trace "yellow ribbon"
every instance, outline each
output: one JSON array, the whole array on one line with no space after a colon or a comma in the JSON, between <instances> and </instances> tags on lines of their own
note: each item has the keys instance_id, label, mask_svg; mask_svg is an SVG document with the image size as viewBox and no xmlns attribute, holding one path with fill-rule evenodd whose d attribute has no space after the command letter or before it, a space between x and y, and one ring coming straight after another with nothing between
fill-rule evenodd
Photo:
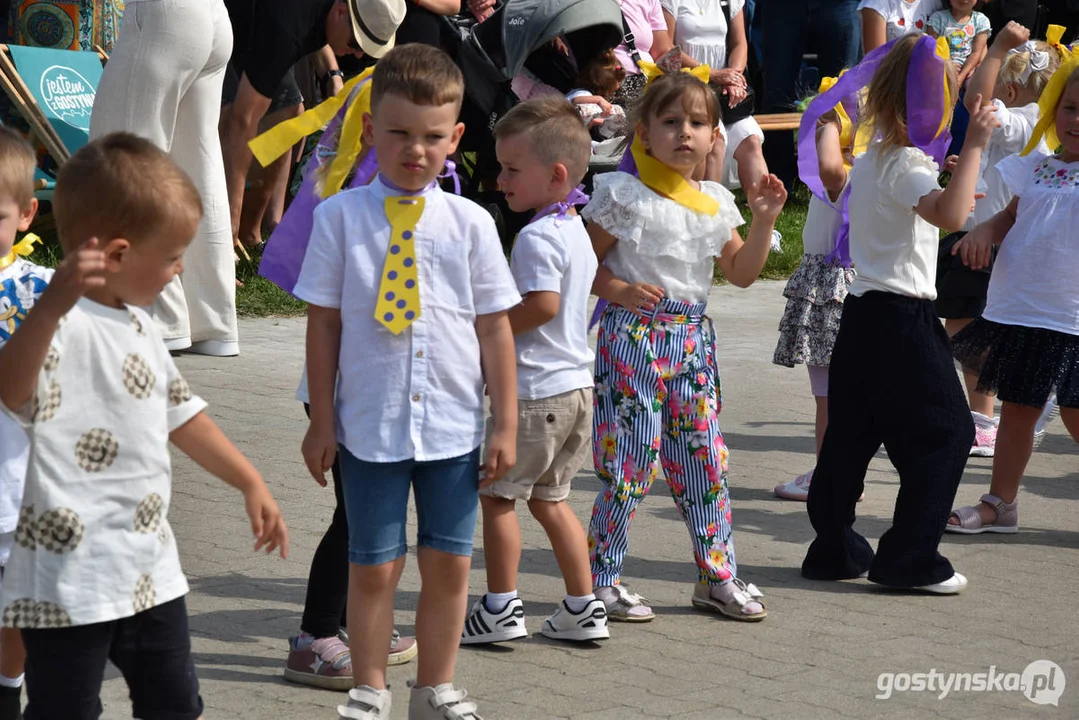
<instances>
[{"instance_id":1,"label":"yellow ribbon","mask_svg":"<svg viewBox=\"0 0 1079 720\"><path fill-rule=\"evenodd\" d=\"M1069 78L1075 70L1079 68L1079 52L1065 56L1067 58L1053 74L1039 98L1039 121L1035 127L1031 139L1020 154L1025 157L1036 148L1043 137L1051 150L1055 151L1061 143L1056 131L1055 122L1056 110Z\"/></svg>"},{"instance_id":2,"label":"yellow ribbon","mask_svg":"<svg viewBox=\"0 0 1079 720\"><path fill-rule=\"evenodd\" d=\"M951 96L951 91L947 79L947 65L942 66L943 77L942 81L944 97L943 111L940 125L934 138L939 137L948 127L952 118L952 109L954 106ZM938 37L936 44L936 53L942 60L945 63L951 62L951 51L946 37Z\"/></svg>"},{"instance_id":3,"label":"yellow ribbon","mask_svg":"<svg viewBox=\"0 0 1079 720\"><path fill-rule=\"evenodd\" d=\"M842 148L851 148L851 156L856 157L862 154L867 150L871 137L871 133L868 127L861 125L855 126L842 103L837 103L834 108L840 120L840 142ZM822 77L817 94L822 94L830 90L847 71L843 69L837 77ZM849 172L851 165L844 157L844 165Z\"/></svg>"},{"instance_id":4,"label":"yellow ribbon","mask_svg":"<svg viewBox=\"0 0 1079 720\"><path fill-rule=\"evenodd\" d=\"M642 73L646 78L646 88L654 80L664 74L661 68L651 62L642 60L639 64ZM709 65L701 64L693 68L682 68L681 72L687 73L693 76L705 84L709 83L711 71Z\"/></svg>"},{"instance_id":5,"label":"yellow ribbon","mask_svg":"<svg viewBox=\"0 0 1079 720\"><path fill-rule=\"evenodd\" d=\"M1072 56L1072 50L1062 43L1062 38L1066 31L1066 27L1059 25L1048 25L1046 32L1046 40L1047 44L1054 48L1060 53L1062 63Z\"/></svg>"},{"instance_id":6,"label":"yellow ribbon","mask_svg":"<svg viewBox=\"0 0 1079 720\"><path fill-rule=\"evenodd\" d=\"M29 257L33 252L33 248L34 244L41 242L41 238L33 233L28 233L17 243L13 247L8 255L0 259L0 269L4 269L12 265L18 257Z\"/></svg>"},{"instance_id":7,"label":"yellow ribbon","mask_svg":"<svg viewBox=\"0 0 1079 720\"><path fill-rule=\"evenodd\" d=\"M654 191L694 211L709 215L716 215L719 210L719 202L691 185L683 176L648 154L639 136L635 136L631 149L641 182Z\"/></svg>"},{"instance_id":8,"label":"yellow ribbon","mask_svg":"<svg viewBox=\"0 0 1079 720\"><path fill-rule=\"evenodd\" d=\"M339 191L355 165L362 149L363 117L371 112L371 83L369 82L360 88L355 97L347 109L342 122L336 156L334 157L321 190L321 197L325 199Z\"/></svg>"}]
</instances>

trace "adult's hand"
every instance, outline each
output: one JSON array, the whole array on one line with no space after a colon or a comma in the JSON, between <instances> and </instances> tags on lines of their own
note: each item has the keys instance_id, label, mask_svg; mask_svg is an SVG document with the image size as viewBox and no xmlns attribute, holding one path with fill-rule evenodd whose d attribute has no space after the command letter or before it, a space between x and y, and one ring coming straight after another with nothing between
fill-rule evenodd
<instances>
[{"instance_id":1,"label":"adult's hand","mask_svg":"<svg viewBox=\"0 0 1079 720\"><path fill-rule=\"evenodd\" d=\"M488 18L493 12L496 4L496 0L468 0L468 9L476 19L482 21Z\"/></svg>"},{"instance_id":2,"label":"adult's hand","mask_svg":"<svg viewBox=\"0 0 1079 720\"><path fill-rule=\"evenodd\" d=\"M721 86L735 86L746 87L746 80L743 73L737 71L729 68L713 69L710 73L710 83Z\"/></svg>"}]
</instances>

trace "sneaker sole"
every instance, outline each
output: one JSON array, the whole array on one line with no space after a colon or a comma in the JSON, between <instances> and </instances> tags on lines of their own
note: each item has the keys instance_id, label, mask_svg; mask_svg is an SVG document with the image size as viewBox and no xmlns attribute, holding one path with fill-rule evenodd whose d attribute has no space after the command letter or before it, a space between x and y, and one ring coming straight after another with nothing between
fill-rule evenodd
<instances>
[{"instance_id":1,"label":"sneaker sole","mask_svg":"<svg viewBox=\"0 0 1079 720\"><path fill-rule=\"evenodd\" d=\"M283 678L290 682L328 690L345 691L351 690L355 685L352 675L341 677L322 676L307 672L302 672L285 667Z\"/></svg>"},{"instance_id":2,"label":"sneaker sole","mask_svg":"<svg viewBox=\"0 0 1079 720\"><path fill-rule=\"evenodd\" d=\"M528 637L528 631L524 628L520 628L516 630L500 633L490 633L479 635L475 635L461 638L460 645L473 645L492 644L512 641Z\"/></svg>"},{"instance_id":3,"label":"sneaker sole","mask_svg":"<svg viewBox=\"0 0 1079 720\"><path fill-rule=\"evenodd\" d=\"M656 618L655 612L647 615L630 616L630 615L623 616L613 615L608 609L607 620L611 621L629 623L641 623L650 622Z\"/></svg>"},{"instance_id":4,"label":"sneaker sole","mask_svg":"<svg viewBox=\"0 0 1079 720\"><path fill-rule=\"evenodd\" d=\"M693 597L692 602L692 606L696 609L712 614L718 615L730 619L743 622L757 622L763 620L768 615L766 610L758 614L748 615L740 613L734 614L727 612L719 603L713 603Z\"/></svg>"},{"instance_id":5,"label":"sneaker sole","mask_svg":"<svg viewBox=\"0 0 1079 720\"><path fill-rule=\"evenodd\" d=\"M803 494L791 493L776 488L773 493L779 498L793 501L806 502L808 497L808 493Z\"/></svg>"},{"instance_id":6,"label":"sneaker sole","mask_svg":"<svg viewBox=\"0 0 1079 720\"><path fill-rule=\"evenodd\" d=\"M969 457L994 457L995 452L995 448L981 447L972 447L969 453Z\"/></svg>"},{"instance_id":7,"label":"sneaker sole","mask_svg":"<svg viewBox=\"0 0 1079 720\"><path fill-rule=\"evenodd\" d=\"M405 664L411 661L418 653L418 643L414 643L411 647L406 650L399 652L389 652L387 664L390 666L395 666Z\"/></svg>"},{"instance_id":8,"label":"sneaker sole","mask_svg":"<svg viewBox=\"0 0 1079 720\"><path fill-rule=\"evenodd\" d=\"M987 533L1000 534L1016 534L1019 530L1018 526L1002 526L988 525L978 528L964 528L954 525L946 524L945 531L957 534L974 535Z\"/></svg>"},{"instance_id":9,"label":"sneaker sole","mask_svg":"<svg viewBox=\"0 0 1079 720\"><path fill-rule=\"evenodd\" d=\"M605 640L610 638L609 630L605 627L601 629L577 629L569 631L558 631L549 629L545 627L540 632L541 635L549 639L562 641L583 642Z\"/></svg>"}]
</instances>

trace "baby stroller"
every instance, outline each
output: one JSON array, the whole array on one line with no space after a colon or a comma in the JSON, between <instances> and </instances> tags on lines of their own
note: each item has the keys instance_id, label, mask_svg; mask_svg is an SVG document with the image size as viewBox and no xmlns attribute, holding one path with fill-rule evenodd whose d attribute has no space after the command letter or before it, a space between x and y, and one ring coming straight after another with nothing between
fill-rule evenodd
<instances>
[{"instance_id":1,"label":"baby stroller","mask_svg":"<svg viewBox=\"0 0 1079 720\"><path fill-rule=\"evenodd\" d=\"M504 0L482 24L465 15L447 19L443 47L460 67L465 79L465 99L460 117L467 127L459 149L468 160L468 177L463 176L464 194L481 202L498 218L507 220L499 226L504 238L512 236L512 226L524 223L518 218L511 218L498 193L491 192L498 169L492 132L495 123L519 101L511 87L512 79L525 68L541 81L565 94L576 87L578 63L583 63L621 43L623 33L622 14L616 0ZM569 51L569 56L552 45L559 38Z\"/></svg>"}]
</instances>

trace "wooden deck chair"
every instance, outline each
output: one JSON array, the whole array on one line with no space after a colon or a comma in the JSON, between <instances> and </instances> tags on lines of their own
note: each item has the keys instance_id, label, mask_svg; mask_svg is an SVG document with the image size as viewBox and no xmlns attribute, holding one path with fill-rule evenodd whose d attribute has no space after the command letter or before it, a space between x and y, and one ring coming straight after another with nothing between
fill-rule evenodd
<instances>
[{"instance_id":1,"label":"wooden deck chair","mask_svg":"<svg viewBox=\"0 0 1079 720\"><path fill-rule=\"evenodd\" d=\"M27 46L8 45L0 47L0 84L58 164L62 164L70 155L88 142L91 112L105 57L103 53L75 51Z\"/></svg>"}]
</instances>

